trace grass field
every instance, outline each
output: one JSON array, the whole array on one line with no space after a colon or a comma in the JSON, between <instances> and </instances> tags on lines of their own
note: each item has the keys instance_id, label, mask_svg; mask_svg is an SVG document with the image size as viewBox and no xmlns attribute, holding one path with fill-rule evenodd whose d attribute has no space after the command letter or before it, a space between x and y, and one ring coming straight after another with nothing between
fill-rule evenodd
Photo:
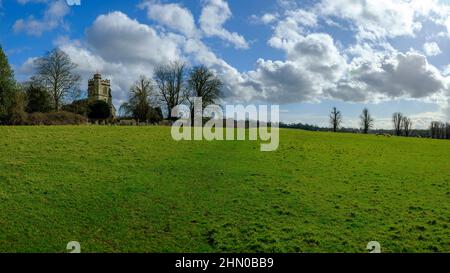
<instances>
[{"instance_id":1,"label":"grass field","mask_svg":"<svg viewBox=\"0 0 450 273\"><path fill-rule=\"evenodd\" d=\"M0 131L0 252L65 252L68 241L80 241L83 252L364 252L368 241L380 241L383 252L450 252L450 141L421 139L391 138L345 134L317 133L281 129L279 151L262 153L258 142L174 142L170 136L170 128L156 127L2 127Z\"/></svg>"}]
</instances>

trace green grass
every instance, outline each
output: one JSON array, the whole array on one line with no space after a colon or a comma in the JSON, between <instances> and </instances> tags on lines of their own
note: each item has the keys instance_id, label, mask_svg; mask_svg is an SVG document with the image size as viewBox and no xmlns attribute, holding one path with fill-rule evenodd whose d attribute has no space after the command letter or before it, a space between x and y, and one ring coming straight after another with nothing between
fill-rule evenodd
<instances>
[{"instance_id":1,"label":"green grass","mask_svg":"<svg viewBox=\"0 0 450 273\"><path fill-rule=\"evenodd\" d=\"M345 134L316 133L281 129L281 142L278 152L262 153L258 142L174 142L170 136L170 128L150 127L1 127L0 132L0 252L64 252L68 241L80 241L83 252L364 252L368 241L380 241L383 252L450 252L450 141L422 139L391 138Z\"/></svg>"}]
</instances>

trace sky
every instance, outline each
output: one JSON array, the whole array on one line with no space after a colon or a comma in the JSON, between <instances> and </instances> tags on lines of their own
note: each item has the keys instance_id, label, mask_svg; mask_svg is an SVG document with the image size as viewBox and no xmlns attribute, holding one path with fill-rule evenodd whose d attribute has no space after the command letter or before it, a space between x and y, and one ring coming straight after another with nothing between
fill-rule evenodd
<instances>
[{"instance_id":1,"label":"sky","mask_svg":"<svg viewBox=\"0 0 450 273\"><path fill-rule=\"evenodd\" d=\"M264 0L128 0L0 0L0 43L7 55L19 81L26 81L34 72L34 60L57 46L65 51L78 66L77 71L83 78L81 88L86 91L88 79L97 71L112 81L112 92L116 108L125 101L130 85L142 75L150 77L157 66L179 60L190 66L205 65L223 79L226 103L281 105L281 121L298 122L327 126L329 112L334 105L344 114L344 127L359 127L359 116L364 106L369 109L376 120L375 128L392 129L391 117L394 112L402 112L412 118L415 128L426 129L433 120L450 121L450 0Z\"/></svg>"}]
</instances>

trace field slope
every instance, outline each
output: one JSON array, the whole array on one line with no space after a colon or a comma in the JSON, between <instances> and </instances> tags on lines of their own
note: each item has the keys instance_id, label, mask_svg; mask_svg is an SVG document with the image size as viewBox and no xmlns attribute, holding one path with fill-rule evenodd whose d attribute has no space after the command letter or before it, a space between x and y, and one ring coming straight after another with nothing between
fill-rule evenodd
<instances>
[{"instance_id":1,"label":"field slope","mask_svg":"<svg viewBox=\"0 0 450 273\"><path fill-rule=\"evenodd\" d=\"M262 153L258 142L174 142L170 136L170 128L156 127L94 127L0 127L0 252L65 252L67 241L80 241L83 252L364 252L368 241L380 241L383 252L450 252L450 141L422 139L390 138L344 134L316 133L281 129L280 150L270 153Z\"/></svg>"}]
</instances>

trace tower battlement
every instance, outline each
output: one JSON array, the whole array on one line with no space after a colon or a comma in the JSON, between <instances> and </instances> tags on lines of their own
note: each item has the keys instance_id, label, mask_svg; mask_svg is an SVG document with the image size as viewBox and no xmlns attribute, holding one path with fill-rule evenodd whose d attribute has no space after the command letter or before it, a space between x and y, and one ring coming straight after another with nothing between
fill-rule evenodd
<instances>
[{"instance_id":1,"label":"tower battlement","mask_svg":"<svg viewBox=\"0 0 450 273\"><path fill-rule=\"evenodd\" d=\"M106 79L101 79L101 77L99 78L94 78L89 80L88 83L89 85L94 84L100 80L100 84L105 85L110 85L110 80Z\"/></svg>"},{"instance_id":2,"label":"tower battlement","mask_svg":"<svg viewBox=\"0 0 450 273\"><path fill-rule=\"evenodd\" d=\"M96 73L92 79L88 80L88 100L89 102L98 101L103 101L107 103L111 106L111 109L114 116L115 114L115 110L114 106L112 102L111 84L110 80L106 79L102 79L101 74L97 73Z\"/></svg>"}]
</instances>

